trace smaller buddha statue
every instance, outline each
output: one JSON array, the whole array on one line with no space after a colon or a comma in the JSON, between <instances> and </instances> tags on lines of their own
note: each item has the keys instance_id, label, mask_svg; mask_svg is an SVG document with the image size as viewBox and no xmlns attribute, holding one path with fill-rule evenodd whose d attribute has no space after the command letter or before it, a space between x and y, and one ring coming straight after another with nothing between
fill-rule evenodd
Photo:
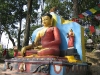
<instances>
[{"instance_id":1,"label":"smaller buddha statue","mask_svg":"<svg viewBox=\"0 0 100 75\"><path fill-rule=\"evenodd\" d=\"M68 41L68 48L65 53L65 57L70 61L68 62L81 62L77 60L80 60L80 57L78 53L77 54L77 49L75 49L74 45L75 39L75 35L72 29L71 28L68 34L67 32L67 38L69 38Z\"/></svg>"},{"instance_id":2,"label":"smaller buddha statue","mask_svg":"<svg viewBox=\"0 0 100 75\"><path fill-rule=\"evenodd\" d=\"M70 48L74 48L74 40L75 36L74 38L74 33L72 29L71 28L68 34L67 32L67 38L69 38L68 41L68 50Z\"/></svg>"}]
</instances>

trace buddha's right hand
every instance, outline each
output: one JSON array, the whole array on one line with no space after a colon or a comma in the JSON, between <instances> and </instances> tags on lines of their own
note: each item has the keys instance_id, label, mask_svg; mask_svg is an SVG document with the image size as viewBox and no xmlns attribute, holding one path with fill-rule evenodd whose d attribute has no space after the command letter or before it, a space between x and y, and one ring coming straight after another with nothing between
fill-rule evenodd
<instances>
[{"instance_id":1,"label":"buddha's right hand","mask_svg":"<svg viewBox=\"0 0 100 75\"><path fill-rule=\"evenodd\" d=\"M27 47L23 47L21 50L21 55L24 57L25 56L26 48Z\"/></svg>"}]
</instances>

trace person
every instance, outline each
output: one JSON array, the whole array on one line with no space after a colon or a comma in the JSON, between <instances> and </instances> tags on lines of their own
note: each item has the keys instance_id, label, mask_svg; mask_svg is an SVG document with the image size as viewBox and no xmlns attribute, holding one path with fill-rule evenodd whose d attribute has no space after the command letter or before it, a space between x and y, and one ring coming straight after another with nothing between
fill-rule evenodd
<instances>
[{"instance_id":1,"label":"person","mask_svg":"<svg viewBox=\"0 0 100 75\"><path fill-rule=\"evenodd\" d=\"M67 38L69 38L68 43L68 50L70 48L74 48L74 33L72 29L68 32L70 33L67 33Z\"/></svg>"},{"instance_id":2,"label":"person","mask_svg":"<svg viewBox=\"0 0 100 75\"><path fill-rule=\"evenodd\" d=\"M94 47L92 37L91 39L90 35L86 42L86 48L93 49Z\"/></svg>"},{"instance_id":3,"label":"person","mask_svg":"<svg viewBox=\"0 0 100 75\"><path fill-rule=\"evenodd\" d=\"M89 39L87 39L87 43L92 44L93 42L93 41L89 35Z\"/></svg>"},{"instance_id":4,"label":"person","mask_svg":"<svg viewBox=\"0 0 100 75\"><path fill-rule=\"evenodd\" d=\"M26 50L28 50L32 48L34 48L34 50L37 50L37 55L41 56L50 55L59 56L60 51L59 48L61 41L59 30L58 28L53 26L52 23L52 15L48 13L43 16L42 17L42 24L44 25L42 29L37 32L36 37L34 41L31 45L26 46L21 49L21 52L22 56L26 56L25 55Z\"/></svg>"},{"instance_id":5,"label":"person","mask_svg":"<svg viewBox=\"0 0 100 75\"><path fill-rule=\"evenodd\" d=\"M100 50L100 41L98 39L96 46L96 50Z\"/></svg>"},{"instance_id":6,"label":"person","mask_svg":"<svg viewBox=\"0 0 100 75\"><path fill-rule=\"evenodd\" d=\"M13 47L14 51L14 56L15 58L18 54L18 50L17 46L15 46Z\"/></svg>"},{"instance_id":7,"label":"person","mask_svg":"<svg viewBox=\"0 0 100 75\"><path fill-rule=\"evenodd\" d=\"M85 26L85 28L84 33L87 38L89 34L89 30L88 26Z\"/></svg>"},{"instance_id":8,"label":"person","mask_svg":"<svg viewBox=\"0 0 100 75\"><path fill-rule=\"evenodd\" d=\"M3 52L2 53L3 57L6 57L7 52L7 48L6 43L2 42L2 46Z\"/></svg>"}]
</instances>

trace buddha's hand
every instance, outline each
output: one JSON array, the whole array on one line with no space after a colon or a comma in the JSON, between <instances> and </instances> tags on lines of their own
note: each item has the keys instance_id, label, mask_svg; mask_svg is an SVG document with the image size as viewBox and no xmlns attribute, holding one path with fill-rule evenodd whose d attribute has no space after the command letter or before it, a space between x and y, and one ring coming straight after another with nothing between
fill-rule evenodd
<instances>
[{"instance_id":1,"label":"buddha's hand","mask_svg":"<svg viewBox=\"0 0 100 75\"><path fill-rule=\"evenodd\" d=\"M40 44L40 40L38 40L35 42L34 43L35 46L39 46Z\"/></svg>"},{"instance_id":2,"label":"buddha's hand","mask_svg":"<svg viewBox=\"0 0 100 75\"><path fill-rule=\"evenodd\" d=\"M36 47L37 46L37 42L34 42L34 46Z\"/></svg>"},{"instance_id":3,"label":"buddha's hand","mask_svg":"<svg viewBox=\"0 0 100 75\"><path fill-rule=\"evenodd\" d=\"M27 47L23 47L21 50L21 55L24 56L25 56L26 48Z\"/></svg>"}]
</instances>

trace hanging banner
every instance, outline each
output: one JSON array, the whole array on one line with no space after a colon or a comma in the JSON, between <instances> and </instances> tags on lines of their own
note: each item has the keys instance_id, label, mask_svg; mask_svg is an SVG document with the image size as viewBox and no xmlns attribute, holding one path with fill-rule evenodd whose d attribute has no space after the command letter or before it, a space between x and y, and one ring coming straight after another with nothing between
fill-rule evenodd
<instances>
[{"instance_id":1,"label":"hanging banner","mask_svg":"<svg viewBox=\"0 0 100 75\"><path fill-rule=\"evenodd\" d=\"M96 13L96 12L100 10L100 4L97 4L99 5L86 11L81 14L77 15L80 17L78 18L83 18L91 15Z\"/></svg>"},{"instance_id":2,"label":"hanging banner","mask_svg":"<svg viewBox=\"0 0 100 75\"><path fill-rule=\"evenodd\" d=\"M89 15L92 15L92 12L88 10L85 12Z\"/></svg>"},{"instance_id":3,"label":"hanging banner","mask_svg":"<svg viewBox=\"0 0 100 75\"><path fill-rule=\"evenodd\" d=\"M91 8L90 10L93 14L97 12L94 8Z\"/></svg>"},{"instance_id":4,"label":"hanging banner","mask_svg":"<svg viewBox=\"0 0 100 75\"><path fill-rule=\"evenodd\" d=\"M81 17L79 18L83 18L85 17L81 14L77 16Z\"/></svg>"},{"instance_id":5,"label":"hanging banner","mask_svg":"<svg viewBox=\"0 0 100 75\"><path fill-rule=\"evenodd\" d=\"M85 16L87 16L90 15L85 12L81 13Z\"/></svg>"},{"instance_id":6,"label":"hanging banner","mask_svg":"<svg viewBox=\"0 0 100 75\"><path fill-rule=\"evenodd\" d=\"M100 14L96 14L98 15L95 15L95 18L98 20L100 20Z\"/></svg>"}]
</instances>

